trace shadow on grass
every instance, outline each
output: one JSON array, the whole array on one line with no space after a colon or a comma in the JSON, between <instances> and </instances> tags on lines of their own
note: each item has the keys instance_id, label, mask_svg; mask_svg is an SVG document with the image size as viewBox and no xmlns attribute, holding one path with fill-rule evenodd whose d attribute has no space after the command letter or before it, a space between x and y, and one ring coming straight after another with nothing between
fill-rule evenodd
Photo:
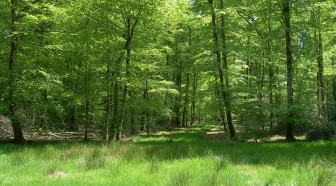
<instances>
[{"instance_id":1,"label":"shadow on grass","mask_svg":"<svg viewBox=\"0 0 336 186\"><path fill-rule=\"evenodd\" d=\"M65 151L71 148L77 148L79 152L83 149L97 149L104 147L104 153L115 154L127 160L139 159L147 161L153 161L154 159L160 161L171 161L190 158L227 157L232 164L257 165L276 165L280 168L287 168L295 164L308 164L312 159L325 160L329 162L332 166L336 166L336 141L300 142L293 143L279 142L264 142L260 143L228 141L209 141L206 137L210 127L196 127L194 128L186 128L180 129L170 132L160 132L149 134L143 134L135 137L128 141L112 142L100 142L94 141L86 143L79 141L43 141L29 142L24 145L16 145L8 143L4 144L0 144L0 154L4 154L8 155L12 153L25 152L24 149L42 151L51 147L57 151Z\"/></svg>"},{"instance_id":2,"label":"shadow on grass","mask_svg":"<svg viewBox=\"0 0 336 186\"><path fill-rule=\"evenodd\" d=\"M148 159L154 158L161 160L173 160L185 158L195 158L213 156L227 156L233 164L260 164L267 165L277 163L282 167L291 166L297 163L302 164L308 164L313 158L329 161L336 165L336 141L319 141L315 142L301 141L294 143L289 143L281 141L273 142L262 142L258 143L252 142L222 141L209 141L208 139L209 135L205 134L209 131L209 128L193 128L195 129L179 130L168 133L137 136L140 138L135 138L134 142L145 149L148 157Z\"/></svg>"}]
</instances>

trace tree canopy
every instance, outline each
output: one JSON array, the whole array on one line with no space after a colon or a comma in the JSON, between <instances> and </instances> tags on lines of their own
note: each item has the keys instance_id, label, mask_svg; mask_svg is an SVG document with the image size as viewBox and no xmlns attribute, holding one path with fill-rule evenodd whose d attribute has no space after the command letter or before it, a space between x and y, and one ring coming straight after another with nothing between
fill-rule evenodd
<instances>
[{"instance_id":1,"label":"tree canopy","mask_svg":"<svg viewBox=\"0 0 336 186\"><path fill-rule=\"evenodd\" d=\"M216 123L224 126L225 130L232 139L248 134L257 138L265 134L282 134L290 141L295 140L294 135L306 133L314 129L329 127L335 127L336 119L336 17L336 2L332 0L319 1L313 0L241 0L237 1L217 0L202 1L198 0L97 0L48 1L38 0L2 0L0 5L0 113L11 120L15 142L24 142L24 135L33 131L76 131L83 132L85 141L89 139L89 134L93 133L101 139L118 140L124 136L137 133L205 123Z\"/></svg>"}]
</instances>

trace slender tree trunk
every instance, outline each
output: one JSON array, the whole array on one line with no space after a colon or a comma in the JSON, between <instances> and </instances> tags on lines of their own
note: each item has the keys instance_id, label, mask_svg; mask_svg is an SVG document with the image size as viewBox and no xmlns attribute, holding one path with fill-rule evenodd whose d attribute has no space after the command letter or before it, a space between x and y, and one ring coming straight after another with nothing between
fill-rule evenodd
<instances>
[{"instance_id":1,"label":"slender tree trunk","mask_svg":"<svg viewBox=\"0 0 336 186\"><path fill-rule=\"evenodd\" d=\"M12 124L14 136L14 142L17 143L21 143L25 142L25 141L22 130L20 118L18 111L18 105L17 98L19 97L17 94L17 89L16 85L17 77L17 69L16 71L17 64L17 60L18 38L19 36L17 35L16 24L18 23L19 15L19 9L18 11L19 1L17 0L11 0L11 14L12 18L11 27L10 56L9 57L9 105L10 117Z\"/></svg>"},{"instance_id":2,"label":"slender tree trunk","mask_svg":"<svg viewBox=\"0 0 336 186\"><path fill-rule=\"evenodd\" d=\"M196 99L197 83L197 74L195 71L193 74L193 87L192 96L191 111L191 124L192 126L195 122L196 114Z\"/></svg>"},{"instance_id":3,"label":"slender tree trunk","mask_svg":"<svg viewBox=\"0 0 336 186\"><path fill-rule=\"evenodd\" d=\"M249 90L250 86L250 79L251 67L250 56L249 52L248 52L247 56L246 61L247 68L245 69L246 77L246 85ZM248 51L250 51L250 36L248 36L247 41L247 47Z\"/></svg>"},{"instance_id":4,"label":"slender tree trunk","mask_svg":"<svg viewBox=\"0 0 336 186\"><path fill-rule=\"evenodd\" d=\"M181 120L180 107L181 101L182 85L182 75L180 71L180 65L178 64L177 66L176 81L177 88L179 92L179 93L175 98L174 113L175 111L174 123L177 127L181 125Z\"/></svg>"},{"instance_id":5,"label":"slender tree trunk","mask_svg":"<svg viewBox=\"0 0 336 186\"><path fill-rule=\"evenodd\" d=\"M123 123L125 115L126 109L126 105L128 92L128 88L127 81L124 86L122 102L121 103L121 108L122 112L121 117L121 121L118 125L117 139L120 139L121 137L121 130ZM131 54L131 50L128 46L128 48L126 48L126 77L129 78L130 76L130 62Z\"/></svg>"},{"instance_id":6,"label":"slender tree trunk","mask_svg":"<svg viewBox=\"0 0 336 186\"><path fill-rule=\"evenodd\" d=\"M273 97L273 89L274 75L274 71L273 66L274 65L270 64L269 69L269 107L270 105L269 125L270 130L272 130L274 123L274 115L273 108L274 104Z\"/></svg>"},{"instance_id":7,"label":"slender tree trunk","mask_svg":"<svg viewBox=\"0 0 336 186\"><path fill-rule=\"evenodd\" d=\"M321 122L324 122L325 121L326 113L325 115L326 109L325 99L324 88L324 76L323 57L322 39L322 35L320 30L318 31L315 30L315 39L317 47L316 48L316 56L318 69L317 76L317 96L319 112L319 116L321 120Z\"/></svg>"},{"instance_id":8,"label":"slender tree trunk","mask_svg":"<svg viewBox=\"0 0 336 186\"><path fill-rule=\"evenodd\" d=\"M225 19L223 13L221 16L221 28L222 48L222 55L224 72L224 80L223 93L225 108L227 121L231 139L235 137L235 130L233 124L232 118L231 101L231 94L226 90L230 88L229 80L228 71L229 73L228 66L228 60L226 42L225 23ZM215 27L216 23L215 20L216 20L215 16L214 9L212 10L213 18L213 24ZM220 7L223 11L224 9L224 2L225 1L221 0L220 5Z\"/></svg>"},{"instance_id":9,"label":"slender tree trunk","mask_svg":"<svg viewBox=\"0 0 336 186\"><path fill-rule=\"evenodd\" d=\"M131 106L130 113L130 127L131 133L132 135L136 134L137 131L135 125L135 110L133 106ZM131 100L133 100L133 91L129 91L129 95ZM134 104L134 102L131 103Z\"/></svg>"},{"instance_id":10,"label":"slender tree trunk","mask_svg":"<svg viewBox=\"0 0 336 186\"><path fill-rule=\"evenodd\" d=\"M293 120L294 116L292 111L293 103L293 62L291 44L291 23L290 19L291 17L290 8L291 0L283 0L282 4L283 22L284 20L285 30L286 46L287 66L287 105L288 113L286 127L287 127L286 132L286 140L289 141L295 141L294 132L294 124Z\"/></svg>"},{"instance_id":11,"label":"slender tree trunk","mask_svg":"<svg viewBox=\"0 0 336 186\"><path fill-rule=\"evenodd\" d=\"M109 140L109 130L111 119L110 114L111 116L111 109L112 95L112 91L111 75L111 66L110 62L107 62L106 67L107 67L106 72L106 85L107 89L106 96L105 115L105 140Z\"/></svg>"},{"instance_id":12,"label":"slender tree trunk","mask_svg":"<svg viewBox=\"0 0 336 186\"><path fill-rule=\"evenodd\" d=\"M90 120L89 113L90 105L90 101L88 97L86 95L85 102L85 130L84 137L84 141L87 141L88 139L88 126L90 121L88 120Z\"/></svg>"},{"instance_id":13,"label":"slender tree trunk","mask_svg":"<svg viewBox=\"0 0 336 186\"><path fill-rule=\"evenodd\" d=\"M114 85L113 110L112 121L110 127L109 134L109 140L114 140L116 136L116 129L119 118L119 82L120 84L118 77L119 79L119 67L117 67L117 68L114 74ZM118 66L121 64L116 64L116 66ZM119 60L116 62L119 63Z\"/></svg>"},{"instance_id":14,"label":"slender tree trunk","mask_svg":"<svg viewBox=\"0 0 336 186\"><path fill-rule=\"evenodd\" d=\"M333 102L333 117L334 119L332 120L336 121L336 76L335 74L332 78L333 78L332 80L333 88L332 90L333 100L334 104ZM335 57L333 57L332 60L332 66L334 70L336 68L335 61Z\"/></svg>"},{"instance_id":15,"label":"slender tree trunk","mask_svg":"<svg viewBox=\"0 0 336 186\"><path fill-rule=\"evenodd\" d=\"M228 131L227 126L227 122L225 114L224 105L222 101L223 99L220 93L220 86L217 84L219 84L217 78L216 79L216 97L218 102L219 108L219 114L221 118L222 124L224 127L224 132L227 133Z\"/></svg>"},{"instance_id":16,"label":"slender tree trunk","mask_svg":"<svg viewBox=\"0 0 336 186\"><path fill-rule=\"evenodd\" d=\"M190 79L190 75L188 72L186 75L187 77L185 78L187 78L185 94L184 105L182 116L182 126L187 126L188 120L188 114L189 98L189 87Z\"/></svg>"},{"instance_id":17,"label":"slender tree trunk","mask_svg":"<svg viewBox=\"0 0 336 186\"><path fill-rule=\"evenodd\" d=\"M262 106L263 94L264 81L265 77L265 65L263 60L262 62L261 73L261 77L259 85L259 96L258 94L259 102L259 115L260 119L263 118L263 110L264 110ZM261 127L263 131L265 128L264 124L265 123L261 122Z\"/></svg>"},{"instance_id":18,"label":"slender tree trunk","mask_svg":"<svg viewBox=\"0 0 336 186\"><path fill-rule=\"evenodd\" d=\"M274 114L273 110L274 106L273 96L274 72L274 68L272 62L272 47L270 38L268 38L267 43L267 50L269 69L269 105L270 109L269 122L269 127L270 131L272 130L274 123ZM271 20L269 17L268 22L268 32L271 33L272 29ZM270 12L269 13L270 16L272 13L272 5L270 5L269 8Z\"/></svg>"},{"instance_id":19,"label":"slender tree trunk","mask_svg":"<svg viewBox=\"0 0 336 186\"><path fill-rule=\"evenodd\" d=\"M105 57L106 63L106 78L105 76L106 82L106 96L105 115L105 140L109 141L109 129L111 121L112 99L112 87L113 85L111 79L112 74L111 71L111 61L108 56L110 55L110 50L111 49L107 48L106 53L106 59ZM110 23L108 14L106 14L106 44L108 44L110 40L110 31L109 26L110 28ZM108 4L105 5L108 6Z\"/></svg>"},{"instance_id":20,"label":"slender tree trunk","mask_svg":"<svg viewBox=\"0 0 336 186\"><path fill-rule=\"evenodd\" d=\"M85 67L85 78L84 82L85 94L85 126L84 141L87 141L88 139L88 130L90 122L90 88L90 69L89 62L86 62Z\"/></svg>"}]
</instances>

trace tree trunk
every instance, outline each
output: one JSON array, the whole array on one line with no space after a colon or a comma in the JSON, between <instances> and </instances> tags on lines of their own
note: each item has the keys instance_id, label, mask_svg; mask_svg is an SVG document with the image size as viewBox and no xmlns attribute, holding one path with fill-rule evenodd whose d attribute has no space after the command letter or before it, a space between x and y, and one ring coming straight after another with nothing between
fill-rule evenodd
<instances>
[{"instance_id":1,"label":"tree trunk","mask_svg":"<svg viewBox=\"0 0 336 186\"><path fill-rule=\"evenodd\" d=\"M268 38L267 43L267 50L269 70L269 106L270 110L269 119L269 130L271 131L273 127L274 123L274 111L273 107L274 105L273 96L274 72L274 68L272 62L272 47L270 38ZM269 17L268 22L268 32L271 33L272 29L271 21ZM271 10L272 5L270 5L269 8L270 12L269 13L270 16L272 13L272 8Z\"/></svg>"},{"instance_id":2,"label":"tree trunk","mask_svg":"<svg viewBox=\"0 0 336 186\"><path fill-rule=\"evenodd\" d=\"M222 123L221 123L224 127L224 132L226 133L228 132L227 125L226 126L227 121L225 115L224 105L222 101L223 98L221 97L220 90L220 86L218 85L218 81L216 77L216 87L215 85L216 91L216 97L218 102L219 108L219 113Z\"/></svg>"},{"instance_id":3,"label":"tree trunk","mask_svg":"<svg viewBox=\"0 0 336 186\"><path fill-rule=\"evenodd\" d=\"M222 47L222 55L223 61L224 75L225 81L224 79L225 85L221 88L223 88L223 93L225 108L227 121L231 139L235 137L235 130L233 124L232 118L231 101L231 96L229 92L228 93L229 86L230 88L228 73L229 72L228 65L228 60L226 42L225 23L225 19L223 13L221 16L221 27ZM221 0L220 5L222 10L224 10L224 2L225 1ZM212 11L213 16L216 16L215 15L214 10ZM213 22L214 27L216 24L216 22ZM217 19L214 17L214 21Z\"/></svg>"},{"instance_id":4,"label":"tree trunk","mask_svg":"<svg viewBox=\"0 0 336 186\"><path fill-rule=\"evenodd\" d=\"M333 98L333 103L334 101L333 105L334 109L333 107L333 117L334 119L332 120L336 121L336 75L335 75L331 78L333 78L332 80L333 88L332 92ZM336 68L335 63L335 55L332 59L332 66L334 70Z\"/></svg>"},{"instance_id":5,"label":"tree trunk","mask_svg":"<svg viewBox=\"0 0 336 186\"><path fill-rule=\"evenodd\" d=\"M259 86L259 92L258 96L259 100L259 118L262 120L264 120L262 119L263 117L263 110L264 110L262 106L263 95L263 91L265 75L265 65L263 60L262 63L261 72L262 70L261 75ZM263 121L262 121L261 122L261 127L263 131L265 128Z\"/></svg>"},{"instance_id":6,"label":"tree trunk","mask_svg":"<svg viewBox=\"0 0 336 186\"><path fill-rule=\"evenodd\" d=\"M105 115L105 140L109 140L109 134L111 118L110 116L111 114L111 109L112 95L112 91L111 76L111 66L110 62L107 62L106 67L107 67L106 72L106 85L107 89L106 96Z\"/></svg>"},{"instance_id":7,"label":"tree trunk","mask_svg":"<svg viewBox=\"0 0 336 186\"><path fill-rule=\"evenodd\" d=\"M182 84L182 75L180 71L180 65L178 65L177 69L176 78L176 82L175 80L179 93L179 95L175 96L175 101L174 110L175 114L174 121L175 126L179 127L181 124L180 110L181 96L182 86L181 88Z\"/></svg>"},{"instance_id":8,"label":"tree trunk","mask_svg":"<svg viewBox=\"0 0 336 186\"><path fill-rule=\"evenodd\" d=\"M197 74L195 71L193 74L193 86L192 84L193 88L192 94L191 109L191 124L192 126L195 122L196 114L196 99L197 83Z\"/></svg>"},{"instance_id":9,"label":"tree trunk","mask_svg":"<svg viewBox=\"0 0 336 186\"><path fill-rule=\"evenodd\" d=\"M324 76L323 57L322 39L322 35L320 30L319 29L318 34L316 30L315 29L315 33L316 49L316 56L318 69L317 74L317 96L319 112L319 116L322 123L323 122L325 121L326 114L325 94L324 93Z\"/></svg>"},{"instance_id":10,"label":"tree trunk","mask_svg":"<svg viewBox=\"0 0 336 186\"><path fill-rule=\"evenodd\" d=\"M115 71L114 89L113 106L113 110L112 121L109 129L109 140L114 140L116 136L116 129L119 118L119 83L120 83L118 79L118 75L115 74L119 72L116 72ZM119 65L118 63L117 66ZM116 70L118 71L118 69Z\"/></svg>"},{"instance_id":11,"label":"tree trunk","mask_svg":"<svg viewBox=\"0 0 336 186\"><path fill-rule=\"evenodd\" d=\"M120 139L121 135L121 130L124 120L126 110L126 106L128 91L128 82L125 82L123 93L123 96L121 106L121 112L122 110L121 117L121 121L118 125L117 139ZM130 77L130 69L129 71L130 66L131 50L128 45L128 48L126 48L126 76L127 78Z\"/></svg>"},{"instance_id":12,"label":"tree trunk","mask_svg":"<svg viewBox=\"0 0 336 186\"><path fill-rule=\"evenodd\" d=\"M272 130L274 123L274 116L273 107L274 103L273 98L273 88L274 76L274 72L273 65L272 64L268 64L270 65L269 68L269 107L270 105L269 125L270 130Z\"/></svg>"},{"instance_id":13,"label":"tree trunk","mask_svg":"<svg viewBox=\"0 0 336 186\"><path fill-rule=\"evenodd\" d=\"M11 27L11 39L10 43L11 45L10 49L9 64L9 105L10 117L12 124L14 136L14 142L17 143L24 143L25 141L22 130L20 118L18 111L17 98L19 97L17 94L17 89L16 85L17 77L17 72L16 68L17 64L17 61L16 56L17 58L18 39L16 27L19 18L18 11L18 7L19 3L18 0L11 0L11 14L12 18Z\"/></svg>"},{"instance_id":14,"label":"tree trunk","mask_svg":"<svg viewBox=\"0 0 336 186\"><path fill-rule=\"evenodd\" d=\"M291 25L290 18L291 16L290 11L290 7L291 1L289 0L283 0L282 5L283 20L285 27L286 48L287 64L287 105L288 113L286 127L287 127L286 132L286 141L295 141L294 132L294 120L293 116L294 117L292 109L293 105L293 64L292 59L291 38Z\"/></svg>"},{"instance_id":15,"label":"tree trunk","mask_svg":"<svg viewBox=\"0 0 336 186\"><path fill-rule=\"evenodd\" d=\"M86 62L85 69L85 85L84 83L85 89L85 126L84 141L87 141L88 139L88 128L90 121L90 115L89 117L90 111L90 78L90 68L88 62Z\"/></svg>"},{"instance_id":16,"label":"tree trunk","mask_svg":"<svg viewBox=\"0 0 336 186\"><path fill-rule=\"evenodd\" d=\"M188 118L187 116L188 114L189 97L189 88L190 76L189 78L190 74L188 73L186 74L187 78L186 86L185 95L184 106L183 110L182 119L182 124L183 126L187 126L188 120L187 122Z\"/></svg>"}]
</instances>

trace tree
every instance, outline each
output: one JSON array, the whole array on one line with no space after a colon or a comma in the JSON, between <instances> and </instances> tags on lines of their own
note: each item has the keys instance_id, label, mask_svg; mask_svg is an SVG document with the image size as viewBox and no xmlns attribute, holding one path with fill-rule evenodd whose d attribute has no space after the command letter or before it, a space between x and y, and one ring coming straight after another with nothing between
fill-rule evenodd
<instances>
[{"instance_id":1,"label":"tree","mask_svg":"<svg viewBox=\"0 0 336 186\"><path fill-rule=\"evenodd\" d=\"M286 123L287 128L286 133L286 140L289 141L295 141L294 133L293 130L294 126L293 111L292 112L294 102L293 101L293 62L291 44L291 32L292 34L291 25L291 0L284 0L282 1L282 5L283 21L285 30L286 48L286 56L287 76L287 101L288 117Z\"/></svg>"},{"instance_id":2,"label":"tree","mask_svg":"<svg viewBox=\"0 0 336 186\"><path fill-rule=\"evenodd\" d=\"M17 87L17 77L19 72L17 69L17 57L19 41L19 32L17 28L17 25L22 15L20 9L20 7L22 3L18 0L11 0L11 29L10 34L11 40L10 44L9 67L9 104L10 118L12 123L14 135L14 142L19 143L23 143L25 140L23 136L23 134L21 124L19 113L18 96L19 98Z\"/></svg>"},{"instance_id":3,"label":"tree","mask_svg":"<svg viewBox=\"0 0 336 186\"><path fill-rule=\"evenodd\" d=\"M228 123L230 135L231 139L235 137L235 131L232 123L231 106L230 97L230 93L229 95L226 89L227 89L229 85L228 79L228 75L224 75L223 69L227 73L228 73L227 68L227 63L226 44L224 28L224 17L221 17L222 25L221 35L222 37L223 51L221 56L220 50L219 47L219 39L216 21L216 17L214 5L213 0L208 0L208 2L210 6L213 31L214 53L216 54L217 68L219 76L220 82L220 89L224 100L226 112L226 116ZM222 63L222 57L223 56L224 65L224 69ZM221 8L223 8L223 3L221 0Z\"/></svg>"}]
</instances>

